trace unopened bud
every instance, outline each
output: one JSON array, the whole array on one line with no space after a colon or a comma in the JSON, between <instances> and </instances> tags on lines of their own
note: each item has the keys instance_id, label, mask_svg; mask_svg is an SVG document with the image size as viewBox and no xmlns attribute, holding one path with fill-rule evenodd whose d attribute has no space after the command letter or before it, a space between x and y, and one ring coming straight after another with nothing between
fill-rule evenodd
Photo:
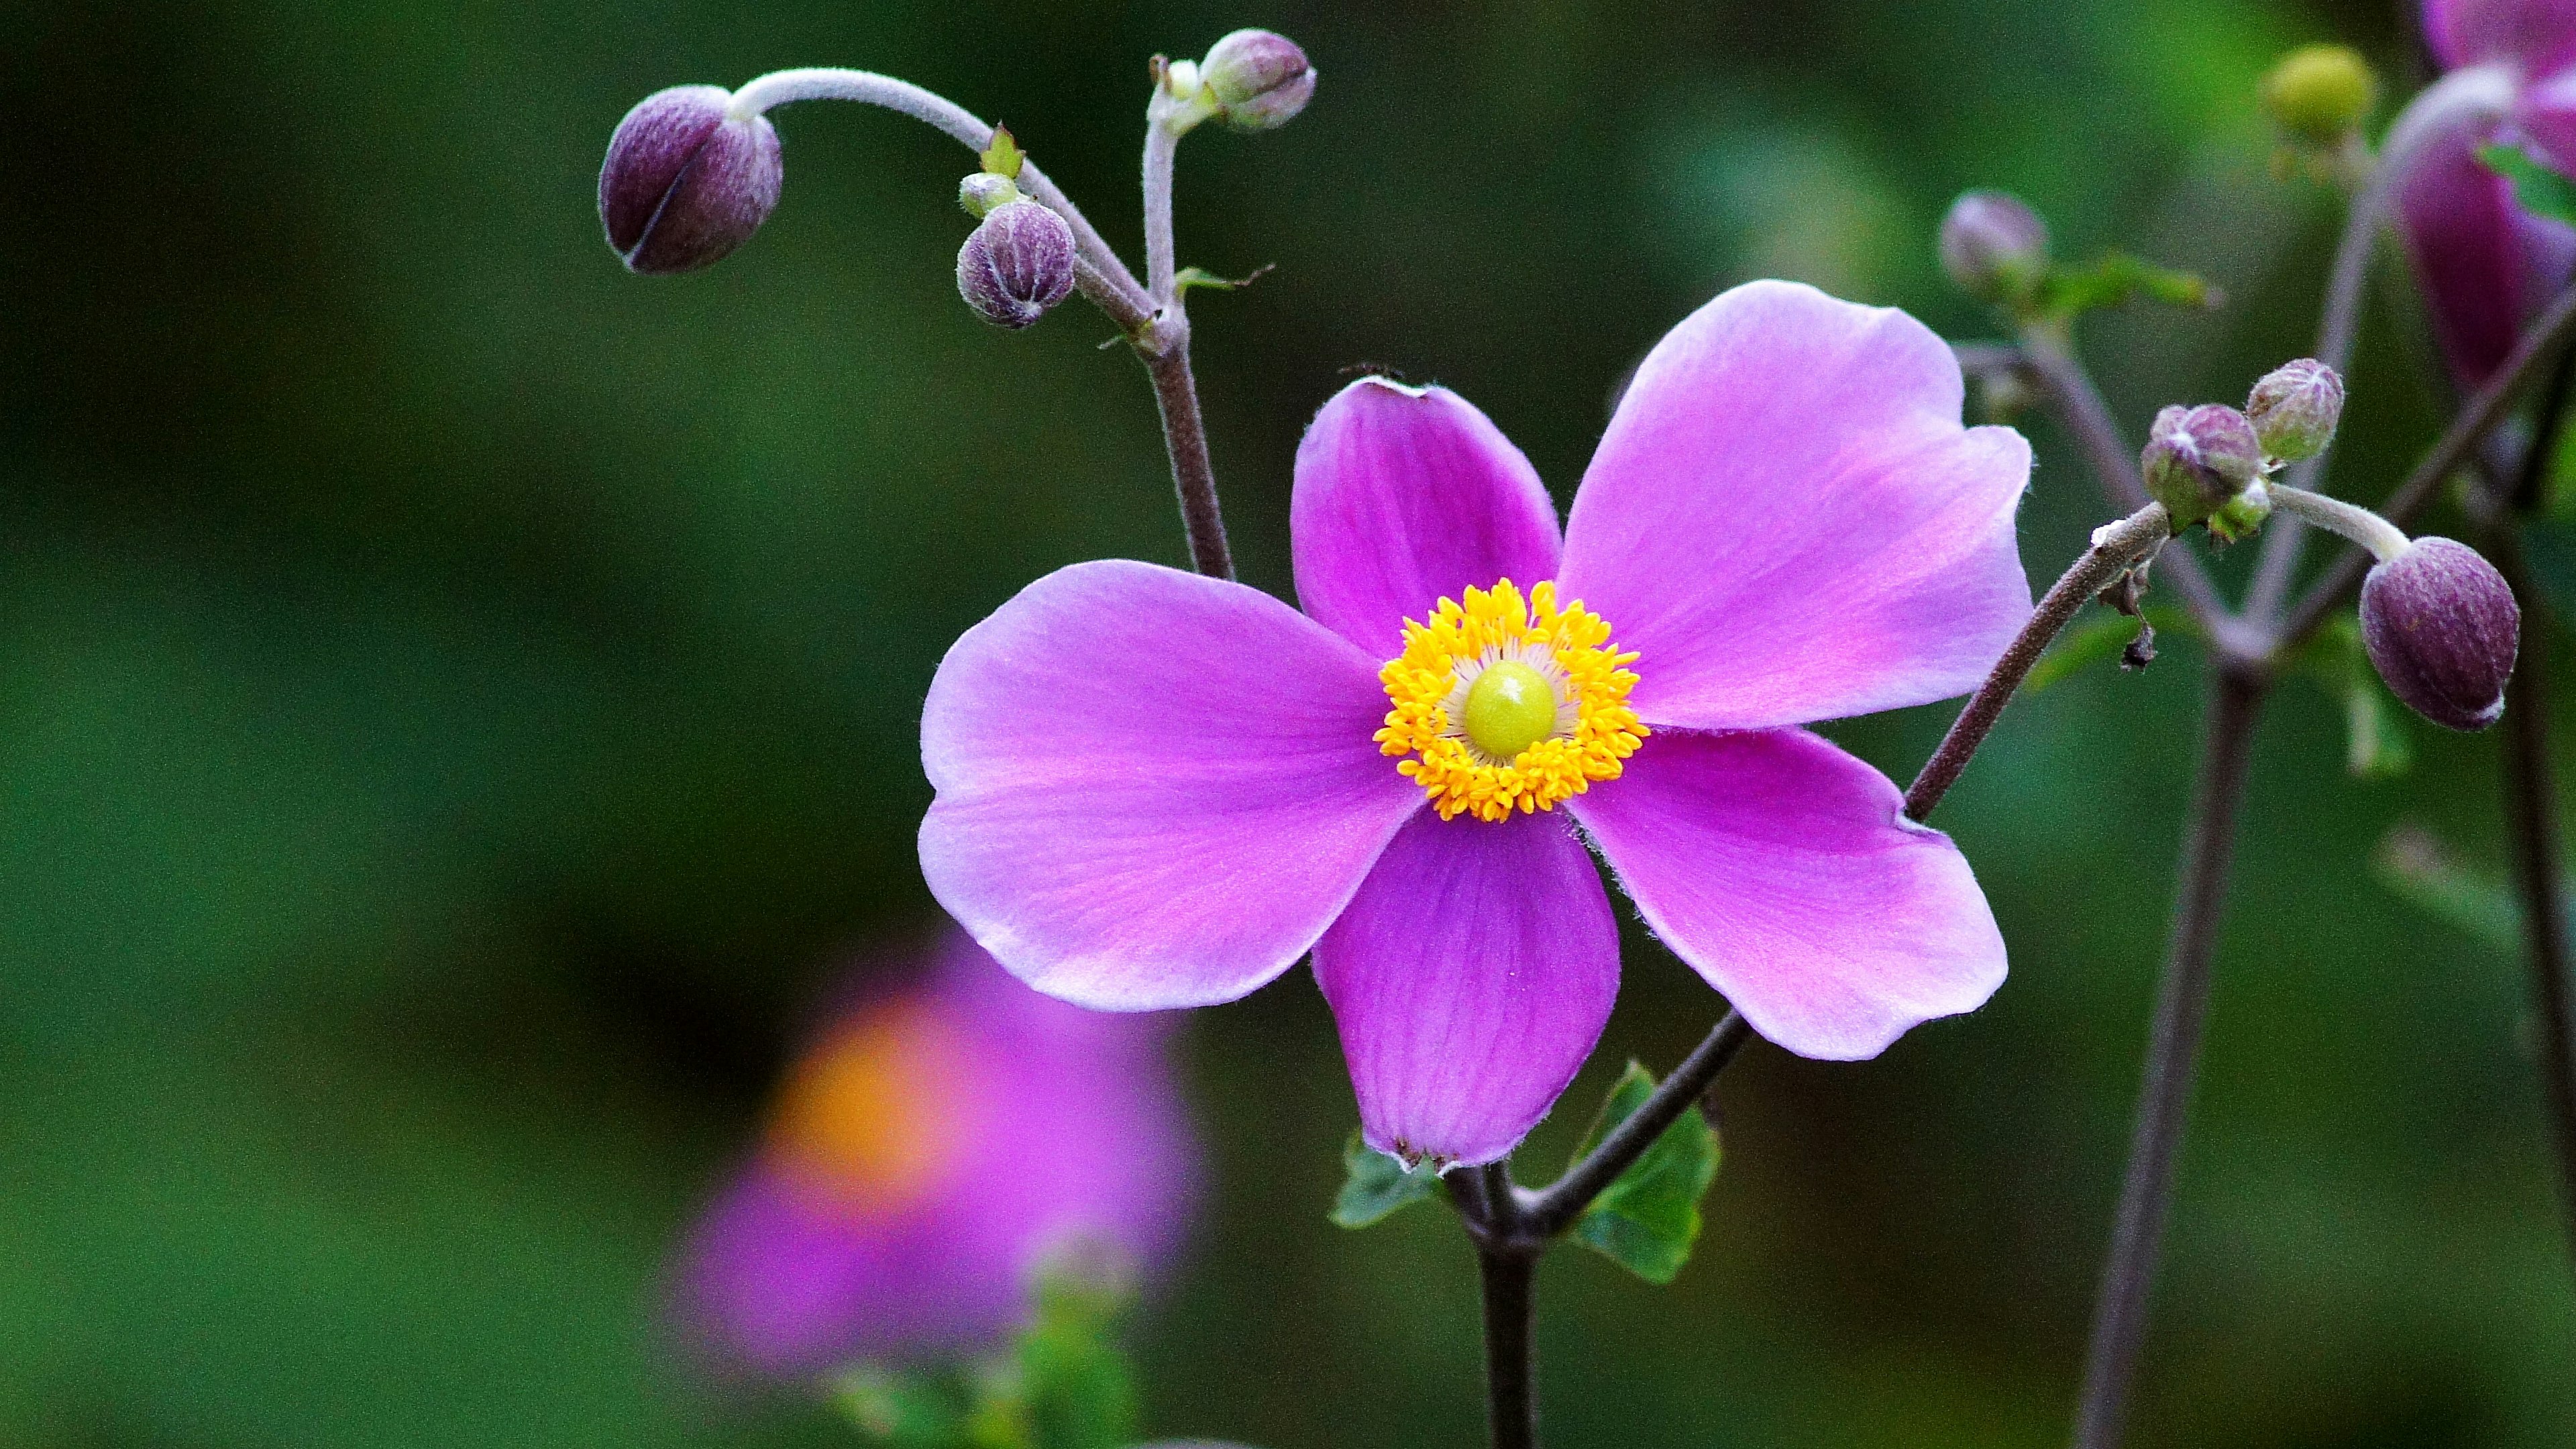
<instances>
[{"instance_id":1,"label":"unopened bud","mask_svg":"<svg viewBox=\"0 0 2576 1449\"><path fill-rule=\"evenodd\" d=\"M2261 82L2261 102L2273 121L2292 137L2323 147L2337 147L2358 130L2377 102L2377 79L2365 59L2348 46L2315 43L2292 50L2277 63Z\"/></svg>"},{"instance_id":2,"label":"unopened bud","mask_svg":"<svg viewBox=\"0 0 2576 1449\"><path fill-rule=\"evenodd\" d=\"M2518 656L2519 608L2504 578L2473 549L2449 539L2423 536L2369 570L2360 595L2360 615L2364 645L2372 663L2393 694L2425 718L2452 730L2477 731L2493 725L2504 711L2504 691Z\"/></svg>"},{"instance_id":3,"label":"unopened bud","mask_svg":"<svg viewBox=\"0 0 2576 1449\"><path fill-rule=\"evenodd\" d=\"M956 266L960 295L984 320L1013 329L1029 327L1068 295L1075 282L1075 242L1068 224L1052 210L1034 201L1007 202L990 212L962 246Z\"/></svg>"},{"instance_id":4,"label":"unopened bud","mask_svg":"<svg viewBox=\"0 0 2576 1449\"><path fill-rule=\"evenodd\" d=\"M1282 36L1265 30L1241 29L1222 37L1199 62L1197 77L1227 122L1245 130L1270 129L1285 123L1301 111L1314 93L1317 75L1301 48Z\"/></svg>"},{"instance_id":5,"label":"unopened bud","mask_svg":"<svg viewBox=\"0 0 2576 1449\"><path fill-rule=\"evenodd\" d=\"M1941 263L1952 280L1968 294L1988 303L2018 303L2028 297L2045 274L2049 253L2049 235L2044 221L2020 199L1999 191L1969 191L1956 199L1940 226L1938 246Z\"/></svg>"},{"instance_id":6,"label":"unopened bud","mask_svg":"<svg viewBox=\"0 0 2576 1449\"><path fill-rule=\"evenodd\" d=\"M2334 439L2345 398L2344 384L2336 371L2313 359L2300 359L2282 366L2260 379L2250 394L2246 410L2264 452L2278 462L2300 461L2321 454Z\"/></svg>"},{"instance_id":7,"label":"unopened bud","mask_svg":"<svg viewBox=\"0 0 2576 1449\"><path fill-rule=\"evenodd\" d=\"M671 87L645 98L629 111L614 132L599 178L599 210L608 242L633 272L650 274L682 272L709 265L735 250L759 228L778 200L783 173L779 139L765 115L736 116L729 111L731 93L717 86Z\"/></svg>"},{"instance_id":8,"label":"unopened bud","mask_svg":"<svg viewBox=\"0 0 2576 1449\"><path fill-rule=\"evenodd\" d=\"M2141 457L2141 469L2149 494L2166 507L2176 532L2194 523L2209 523L2219 536L2229 539L2259 523L2268 509L2268 500L2253 491L2263 475L2262 448L2252 424L2236 409L2214 404L2190 408L2170 405L2158 414Z\"/></svg>"},{"instance_id":9,"label":"unopened bud","mask_svg":"<svg viewBox=\"0 0 2576 1449\"><path fill-rule=\"evenodd\" d=\"M982 218L1001 206L1024 198L1015 183L1009 178L987 172L979 172L966 177L960 182L960 206L973 217Z\"/></svg>"}]
</instances>

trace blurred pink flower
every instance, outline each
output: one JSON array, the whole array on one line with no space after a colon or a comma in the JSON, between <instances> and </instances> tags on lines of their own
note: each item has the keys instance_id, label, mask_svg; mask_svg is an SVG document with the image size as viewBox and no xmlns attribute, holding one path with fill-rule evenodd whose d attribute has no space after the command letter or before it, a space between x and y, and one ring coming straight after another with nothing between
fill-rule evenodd
<instances>
[{"instance_id":1,"label":"blurred pink flower","mask_svg":"<svg viewBox=\"0 0 2576 1449\"><path fill-rule=\"evenodd\" d=\"M1585 841L1600 851L1652 929L1774 1041L1811 1057L1867 1058L1919 1021L1980 1006L2005 974L2003 943L1967 864L1947 838L1901 820L1899 792L1879 772L1795 725L1957 696L1980 680L2032 607L2013 536L2029 449L2010 429L1961 427L1962 378L1949 348L1914 319L1781 282L1724 294L1676 327L1643 363L1601 442L1564 531L1531 464L1457 394L1364 379L1326 404L1299 449L1291 517L1300 613L1249 587L1128 561L1078 564L1038 581L960 639L941 666L924 712L924 764L938 795L920 835L926 879L949 910L1021 979L1064 999L1114 1011L1208 1004L1245 995L1311 951L1337 1018L1368 1142L1405 1158L1478 1163L1502 1156L1541 1118L1594 1046L1617 991L1618 929Z\"/></svg>"},{"instance_id":2,"label":"blurred pink flower","mask_svg":"<svg viewBox=\"0 0 2576 1449\"><path fill-rule=\"evenodd\" d=\"M1192 1194L1197 1159L1163 1054L1167 1020L1091 1014L1027 990L960 933L948 932L913 983L875 994L834 1022L800 1057L780 1089L756 1157L700 1221L682 1264L679 1305L689 1328L724 1363L775 1376L796 1377L855 1361L969 1348L998 1337L1019 1320L1040 1261L1061 1250L1108 1250L1150 1268L1175 1247Z\"/></svg>"}]
</instances>

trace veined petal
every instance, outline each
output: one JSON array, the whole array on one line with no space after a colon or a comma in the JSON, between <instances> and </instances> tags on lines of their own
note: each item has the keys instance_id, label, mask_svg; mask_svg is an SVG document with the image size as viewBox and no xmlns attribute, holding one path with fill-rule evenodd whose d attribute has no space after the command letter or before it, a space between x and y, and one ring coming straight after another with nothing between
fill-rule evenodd
<instances>
[{"instance_id":1,"label":"veined petal","mask_svg":"<svg viewBox=\"0 0 2576 1449\"><path fill-rule=\"evenodd\" d=\"M1609 619L1621 647L1641 654L1631 704L1648 724L1703 729L1769 728L1926 702L1972 691L2032 610L2015 542L2014 515L2030 469L2028 443L2011 429L1961 426L1962 377L1949 346L1904 312L1848 304L1796 283L1758 282L1726 292L1675 327L1645 359L1600 444L1572 510L1559 592Z\"/></svg>"},{"instance_id":2,"label":"veined petal","mask_svg":"<svg viewBox=\"0 0 2576 1449\"><path fill-rule=\"evenodd\" d=\"M1441 819L1424 811L1400 831L1345 912L1315 947L1316 978L1335 1014L1369 1145L1405 1158L1480 1163L1501 1158L1546 1114L1595 1046L1615 1000L1618 974L1617 928L1591 856L1559 817L1525 813L1500 823Z\"/></svg>"},{"instance_id":3,"label":"veined petal","mask_svg":"<svg viewBox=\"0 0 2576 1449\"><path fill-rule=\"evenodd\" d=\"M1989 997L2005 976L2005 946L1966 860L1946 836L1901 820L1902 795L1882 774L1815 735L1786 730L1717 735L1664 733L1646 740L1621 781L1578 798L1571 806L1658 937L1721 992L1763 1036L1800 1055L1825 1059L1871 1058L1923 1020L1973 1010Z\"/></svg>"},{"instance_id":4,"label":"veined petal","mask_svg":"<svg viewBox=\"0 0 2576 1449\"><path fill-rule=\"evenodd\" d=\"M1320 410L1297 450L1291 521L1297 591L1304 611L1381 661L1400 651L1404 619L1426 620L1435 602L1508 578L1524 588L1555 576L1561 552L1554 506L1530 462L1478 409L1445 388L1414 389L1379 378L1364 378L1343 389Z\"/></svg>"},{"instance_id":5,"label":"veined petal","mask_svg":"<svg viewBox=\"0 0 2576 1449\"><path fill-rule=\"evenodd\" d=\"M2525 325L2567 279L2576 262L2576 229L2529 215L2513 202L2510 184L2478 160L2475 148L2490 137L2490 125L2464 120L2441 135L2425 139L2396 190L2399 219L2437 341L2453 371L2467 389L2482 386L2511 351Z\"/></svg>"},{"instance_id":6,"label":"veined petal","mask_svg":"<svg viewBox=\"0 0 2576 1449\"><path fill-rule=\"evenodd\" d=\"M924 766L938 795L920 830L921 864L934 895L1012 973L1048 994L1100 1009L1154 1009L1232 1000L1276 976L1309 950L1424 795L1385 760L1372 738L1387 706L1373 659L1259 590L1140 563L1108 560L1069 567L1036 582L953 645L930 688L923 723Z\"/></svg>"},{"instance_id":7,"label":"veined petal","mask_svg":"<svg viewBox=\"0 0 2576 1449\"><path fill-rule=\"evenodd\" d=\"M2576 55L2576 4L2565 0L2426 0L2423 13L2427 36L2436 55L2446 68L2497 60L2513 62L2535 75Z\"/></svg>"}]
</instances>

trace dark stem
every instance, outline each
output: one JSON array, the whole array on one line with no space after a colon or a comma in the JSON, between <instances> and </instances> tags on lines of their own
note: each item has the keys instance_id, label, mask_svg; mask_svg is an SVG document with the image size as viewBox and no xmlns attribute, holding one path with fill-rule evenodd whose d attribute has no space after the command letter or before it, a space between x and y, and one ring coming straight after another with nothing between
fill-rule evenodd
<instances>
[{"instance_id":1,"label":"dark stem","mask_svg":"<svg viewBox=\"0 0 2576 1449\"><path fill-rule=\"evenodd\" d=\"M2051 588L1948 731L1907 792L1904 815L1918 823L1926 818L1957 780L2045 649L2093 596L2172 537L2169 518L2162 505L2150 502L2127 518L2096 530L2090 547Z\"/></svg>"},{"instance_id":2,"label":"dark stem","mask_svg":"<svg viewBox=\"0 0 2576 1449\"><path fill-rule=\"evenodd\" d=\"M1202 418L1189 360L1189 340L1184 323L1177 336L1169 337L1166 351L1144 356L1153 381L1193 567L1204 576L1232 579L1233 570Z\"/></svg>"},{"instance_id":3,"label":"dark stem","mask_svg":"<svg viewBox=\"0 0 2576 1449\"><path fill-rule=\"evenodd\" d=\"M1532 1340L1535 1255L1524 1251L1478 1242L1484 1307L1490 1432L1493 1449L1535 1449L1538 1441Z\"/></svg>"},{"instance_id":4,"label":"dark stem","mask_svg":"<svg viewBox=\"0 0 2576 1449\"><path fill-rule=\"evenodd\" d=\"M2036 325L2023 329L2022 357L2043 385L2061 421L2073 435L2110 503L2122 510L2138 510L2149 501L2136 454L2123 439L2104 399L2066 339L2053 328ZM2221 637L2229 618L2223 602L2196 557L2177 549L2162 570L2195 620L2214 637Z\"/></svg>"},{"instance_id":5,"label":"dark stem","mask_svg":"<svg viewBox=\"0 0 2576 1449\"><path fill-rule=\"evenodd\" d=\"M2576 286L2560 294L2537 324L2525 333L2501 368L2458 415L2448 431L2399 488L2376 510L2391 522L2404 528L2504 417L2508 407L2541 360L2554 354L2576 326ZM2283 645L2295 645L2318 627L2357 588L2371 561L2366 552L2348 548L2290 612L2279 637Z\"/></svg>"},{"instance_id":6,"label":"dark stem","mask_svg":"<svg viewBox=\"0 0 2576 1449\"><path fill-rule=\"evenodd\" d=\"M2239 663L2220 665L2208 713L2194 812L2182 848L2177 910L2155 1010L2124 1186L2096 1311L2073 1442L2077 1449L2114 1449L2120 1442L2143 1339L2148 1301L2197 1068L2210 990L2212 960L2227 889L2230 859L2253 735L2269 680Z\"/></svg>"},{"instance_id":7,"label":"dark stem","mask_svg":"<svg viewBox=\"0 0 2576 1449\"><path fill-rule=\"evenodd\" d=\"M1646 1101L1561 1178L1541 1191L1522 1195L1517 1205L1516 1235L1541 1244L1563 1231L1685 1111L1692 1108L1754 1033L1740 1013L1730 1009L1678 1068L1659 1085Z\"/></svg>"}]
</instances>

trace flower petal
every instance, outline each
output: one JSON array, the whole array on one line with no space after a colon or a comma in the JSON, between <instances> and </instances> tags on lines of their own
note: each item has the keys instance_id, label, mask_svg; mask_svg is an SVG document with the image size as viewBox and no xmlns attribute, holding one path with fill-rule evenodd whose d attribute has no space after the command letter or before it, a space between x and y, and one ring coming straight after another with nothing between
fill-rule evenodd
<instances>
[{"instance_id":1,"label":"flower petal","mask_svg":"<svg viewBox=\"0 0 2576 1449\"><path fill-rule=\"evenodd\" d=\"M2440 135L2426 138L2397 187L2399 218L2437 340L2454 373L2466 388L2480 387L2510 353L2524 325L2565 282L2576 261L2576 229L2526 214L2513 202L2510 184L2477 159L2475 148L2489 137L2490 125L2466 119Z\"/></svg>"},{"instance_id":2,"label":"flower petal","mask_svg":"<svg viewBox=\"0 0 2576 1449\"><path fill-rule=\"evenodd\" d=\"M943 662L924 707L923 762L938 795L920 830L921 863L933 894L980 943L1021 979L1052 995L1103 1010L1152 1009L1232 1000L1276 976L1304 954L1349 899L1398 827L1425 798L1371 740L1387 706L1372 660L1282 603L1248 587L1136 562L1077 564L1038 581L958 640Z\"/></svg>"},{"instance_id":3,"label":"flower petal","mask_svg":"<svg viewBox=\"0 0 2576 1449\"><path fill-rule=\"evenodd\" d=\"M1901 795L1883 775L1814 734L1786 730L1729 734L1659 734L1646 741L1621 777L1577 798L1572 807L1657 935L1722 993L1763 1036L1800 1055L1827 1060L1874 1057L1913 1024L1981 1006L2005 976L2005 946L1968 864L1946 836L1900 819Z\"/></svg>"},{"instance_id":4,"label":"flower petal","mask_svg":"<svg viewBox=\"0 0 2576 1449\"><path fill-rule=\"evenodd\" d=\"M1344 914L1316 945L1315 973L1338 1024L1369 1145L1405 1158L1480 1163L1502 1157L1547 1113L1595 1046L1616 998L1618 931L1592 858L1563 820L1547 813L1517 815L1502 823L1441 819L1426 810L1401 829Z\"/></svg>"},{"instance_id":5,"label":"flower petal","mask_svg":"<svg viewBox=\"0 0 2576 1449\"><path fill-rule=\"evenodd\" d=\"M2424 21L2428 41L2445 68L2498 60L2514 62L2534 74L2551 68L2576 52L2576 7L2563 0L2425 0Z\"/></svg>"},{"instance_id":6,"label":"flower petal","mask_svg":"<svg viewBox=\"0 0 2576 1449\"><path fill-rule=\"evenodd\" d=\"M1296 456L1291 522L1298 596L1308 614L1382 661L1400 652L1404 619L1426 620L1437 600L1508 577L1524 588L1555 576L1561 550L1556 512L1534 468L1483 413L1444 388L1413 389L1379 378L1363 378L1329 400L1310 425Z\"/></svg>"},{"instance_id":7,"label":"flower petal","mask_svg":"<svg viewBox=\"0 0 2576 1449\"><path fill-rule=\"evenodd\" d=\"M1962 377L1949 346L1904 312L1846 304L1802 285L1761 281L1726 292L1675 327L1643 362L1598 448L1571 514L1560 592L1604 616L1621 648L1640 652L1632 704L1647 723L1702 729L1767 728L1926 702L1971 691L2032 611L2012 521L2029 472L2029 445L2012 429L1961 427Z\"/></svg>"}]
</instances>

